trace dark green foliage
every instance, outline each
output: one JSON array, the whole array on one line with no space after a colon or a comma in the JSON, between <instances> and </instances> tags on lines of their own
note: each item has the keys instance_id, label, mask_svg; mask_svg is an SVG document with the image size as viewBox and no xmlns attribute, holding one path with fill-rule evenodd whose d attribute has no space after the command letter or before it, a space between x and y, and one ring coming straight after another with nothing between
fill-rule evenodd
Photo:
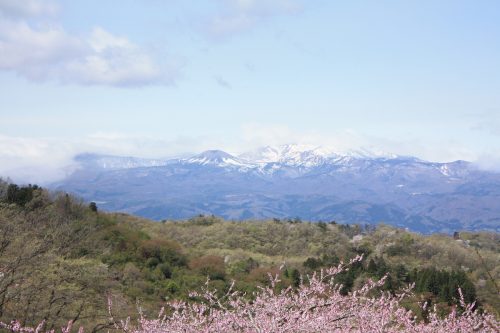
<instances>
[{"instance_id":1,"label":"dark green foliage","mask_svg":"<svg viewBox=\"0 0 500 333\"><path fill-rule=\"evenodd\" d=\"M181 249L180 245L174 242L165 240L155 239L148 240L142 241L138 249L138 255L146 260L155 259L159 262L164 263L168 263L174 266L185 266L187 262L186 257L181 253Z\"/></svg>"},{"instance_id":2,"label":"dark green foliage","mask_svg":"<svg viewBox=\"0 0 500 333\"><path fill-rule=\"evenodd\" d=\"M350 238L361 233L361 228L359 225L355 224L339 224L340 230L342 232Z\"/></svg>"},{"instance_id":3,"label":"dark green foliage","mask_svg":"<svg viewBox=\"0 0 500 333\"><path fill-rule=\"evenodd\" d=\"M377 265L377 269L375 273L375 276L379 277L377 278L381 278L388 272L388 268L386 263L384 259L379 257Z\"/></svg>"},{"instance_id":4,"label":"dark green foliage","mask_svg":"<svg viewBox=\"0 0 500 333\"><path fill-rule=\"evenodd\" d=\"M292 281L292 285L296 287L297 287L300 285L301 281L301 275L297 268L296 270L294 267L289 274Z\"/></svg>"},{"instance_id":5,"label":"dark green foliage","mask_svg":"<svg viewBox=\"0 0 500 333\"><path fill-rule=\"evenodd\" d=\"M158 269L160 270L164 277L168 279L172 277L172 269L170 265L166 263L163 263L158 265Z\"/></svg>"},{"instance_id":6,"label":"dark green foliage","mask_svg":"<svg viewBox=\"0 0 500 333\"><path fill-rule=\"evenodd\" d=\"M387 255L392 256L402 255L407 254L407 247L402 244L395 244L388 247L387 247L386 251Z\"/></svg>"},{"instance_id":7,"label":"dark green foliage","mask_svg":"<svg viewBox=\"0 0 500 333\"><path fill-rule=\"evenodd\" d=\"M160 262L160 260L156 257L151 257L153 258L148 258L146 262L146 266L150 268L155 268Z\"/></svg>"},{"instance_id":8,"label":"dark green foliage","mask_svg":"<svg viewBox=\"0 0 500 333\"><path fill-rule=\"evenodd\" d=\"M6 194L4 199L7 203L11 203L16 204L20 206L24 206L33 199L34 192L41 189L36 185L31 185L19 187L18 185L14 184L10 184L7 188Z\"/></svg>"},{"instance_id":9,"label":"dark green foliage","mask_svg":"<svg viewBox=\"0 0 500 333\"><path fill-rule=\"evenodd\" d=\"M325 267L329 267L338 265L340 261L339 257L336 255L331 255L323 254L321 258L322 265Z\"/></svg>"},{"instance_id":10,"label":"dark green foliage","mask_svg":"<svg viewBox=\"0 0 500 333\"><path fill-rule=\"evenodd\" d=\"M353 252L359 255L364 255L362 256L366 257L373 251L365 244L360 244L352 248L352 252Z\"/></svg>"},{"instance_id":11,"label":"dark green foliage","mask_svg":"<svg viewBox=\"0 0 500 333\"><path fill-rule=\"evenodd\" d=\"M326 231L327 229L327 224L323 222L319 221L321 222L317 222L317 224L316 224L322 231Z\"/></svg>"},{"instance_id":12,"label":"dark green foliage","mask_svg":"<svg viewBox=\"0 0 500 333\"><path fill-rule=\"evenodd\" d=\"M90 202L89 207L89 208L92 212L96 212L98 211L97 204L94 202Z\"/></svg>"},{"instance_id":13,"label":"dark green foliage","mask_svg":"<svg viewBox=\"0 0 500 333\"><path fill-rule=\"evenodd\" d=\"M168 281L164 287L165 290L170 293L173 294L179 291L180 289L179 285L174 281L170 280L171 281Z\"/></svg>"},{"instance_id":14,"label":"dark green foliage","mask_svg":"<svg viewBox=\"0 0 500 333\"><path fill-rule=\"evenodd\" d=\"M259 267L259 263L251 257L247 259L242 261L241 261L236 265L235 270L237 272L243 273L247 273L247 274L254 269Z\"/></svg>"},{"instance_id":15,"label":"dark green foliage","mask_svg":"<svg viewBox=\"0 0 500 333\"><path fill-rule=\"evenodd\" d=\"M400 264L398 265L397 265L395 269L396 277L399 281L406 283L408 283L410 282L409 277L409 273L405 266Z\"/></svg>"},{"instance_id":16,"label":"dark green foliage","mask_svg":"<svg viewBox=\"0 0 500 333\"><path fill-rule=\"evenodd\" d=\"M350 270L342 272L335 277L335 282L343 286L340 291L340 292L345 295L351 291L356 277L359 273L354 269L350 269Z\"/></svg>"},{"instance_id":17,"label":"dark green foliage","mask_svg":"<svg viewBox=\"0 0 500 333\"><path fill-rule=\"evenodd\" d=\"M415 290L419 292L430 292L441 300L450 304L454 303L457 304L460 297L457 289L461 289L466 302L471 303L476 299L476 292L474 286L463 271L454 271L450 272L443 270L439 270L435 268L426 268L421 270L414 270L411 275L410 279L416 283Z\"/></svg>"},{"instance_id":18,"label":"dark green foliage","mask_svg":"<svg viewBox=\"0 0 500 333\"><path fill-rule=\"evenodd\" d=\"M335 266L339 264L340 260L336 255L328 256L330 255L323 254L321 258L318 258L310 257L305 260L302 265L306 268L310 270L317 270L318 268Z\"/></svg>"},{"instance_id":19,"label":"dark green foliage","mask_svg":"<svg viewBox=\"0 0 500 333\"><path fill-rule=\"evenodd\" d=\"M375 275L376 273L378 268L376 263L374 259L375 258L371 258L368 264L367 268L367 272L371 274L371 275Z\"/></svg>"},{"instance_id":20,"label":"dark green foliage","mask_svg":"<svg viewBox=\"0 0 500 333\"><path fill-rule=\"evenodd\" d=\"M203 214L199 214L199 215L192 218L187 221L190 223L196 225L200 225L209 226L215 224L213 223L221 222L221 219L220 219L213 215L207 216L206 216Z\"/></svg>"},{"instance_id":21,"label":"dark green foliage","mask_svg":"<svg viewBox=\"0 0 500 333\"><path fill-rule=\"evenodd\" d=\"M304 267L313 270L315 270L323 266L323 264L321 260L314 258L308 258L303 264Z\"/></svg>"},{"instance_id":22,"label":"dark green foliage","mask_svg":"<svg viewBox=\"0 0 500 333\"><path fill-rule=\"evenodd\" d=\"M383 289L387 291L393 292L397 291L394 289L396 289L395 282L391 274L389 274L391 273L387 274L383 287Z\"/></svg>"},{"instance_id":23,"label":"dark green foliage","mask_svg":"<svg viewBox=\"0 0 500 333\"><path fill-rule=\"evenodd\" d=\"M385 261L382 257L374 257L370 259L366 268L367 273L374 277L379 278L379 279L386 275L388 272L388 267Z\"/></svg>"}]
</instances>

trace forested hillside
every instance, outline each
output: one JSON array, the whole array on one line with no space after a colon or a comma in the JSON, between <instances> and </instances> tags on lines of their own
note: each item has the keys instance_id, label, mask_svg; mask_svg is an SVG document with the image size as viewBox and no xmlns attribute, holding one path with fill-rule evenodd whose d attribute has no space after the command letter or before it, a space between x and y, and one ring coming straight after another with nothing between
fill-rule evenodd
<instances>
[{"instance_id":1,"label":"forested hillside","mask_svg":"<svg viewBox=\"0 0 500 333\"><path fill-rule=\"evenodd\" d=\"M406 306L425 318L417 303L428 300L445 314L458 300L457 287L462 287L466 301L478 300L478 306L498 315L500 307L498 288L500 280L500 235L496 233L460 233L452 237L445 235L424 236L387 226L367 227L356 225L343 225L332 222L307 223L298 219L236 222L222 220L213 216L197 216L188 220L155 222L120 213L103 213L95 206L63 193L52 193L36 186L18 186L0 181L0 320L6 322L17 317L23 324L35 325L45 318L48 328L57 327L70 319L92 331L105 330L110 325L106 299L112 299L114 315L121 319L135 313L137 301L147 314L153 315L171 299L197 300L188 296L189 291L199 289L209 277L213 286L224 292L234 279L237 290L250 291L268 283L268 272L278 273L282 279L278 287L296 286L315 270L336 265L363 253L364 259L337 277L337 282L343 284L342 293L349 293L369 278L379 279L387 275L383 289L393 293L409 283L415 283L415 296L406 301Z\"/></svg>"}]
</instances>

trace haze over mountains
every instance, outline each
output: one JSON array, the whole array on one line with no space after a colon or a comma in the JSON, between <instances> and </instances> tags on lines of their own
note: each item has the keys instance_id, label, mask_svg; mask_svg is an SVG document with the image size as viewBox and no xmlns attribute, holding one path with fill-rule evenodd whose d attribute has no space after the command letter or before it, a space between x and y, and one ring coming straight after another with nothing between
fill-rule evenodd
<instances>
[{"instance_id":1,"label":"haze over mountains","mask_svg":"<svg viewBox=\"0 0 500 333\"><path fill-rule=\"evenodd\" d=\"M455 230L500 230L500 174L477 169L473 164L463 161L440 163L424 161L417 158L359 151L344 153L336 152L327 148L302 145L286 145L277 147L266 147L236 156L217 150L211 150L186 158L166 159L149 159L91 154L82 154L75 157L80 166L74 173L50 187L70 192L97 203L101 209L122 211L154 219L184 219L199 214L214 214L229 219L296 218L315 221L336 221L340 223L374 223L383 222L421 232L451 232Z\"/></svg>"}]
</instances>

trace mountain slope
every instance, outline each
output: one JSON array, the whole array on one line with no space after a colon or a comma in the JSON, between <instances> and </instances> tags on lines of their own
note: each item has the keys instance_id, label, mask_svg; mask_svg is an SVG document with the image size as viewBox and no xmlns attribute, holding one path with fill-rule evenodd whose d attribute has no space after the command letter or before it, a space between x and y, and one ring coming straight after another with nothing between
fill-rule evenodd
<instances>
[{"instance_id":1,"label":"mountain slope","mask_svg":"<svg viewBox=\"0 0 500 333\"><path fill-rule=\"evenodd\" d=\"M102 157L88 158L81 168L62 181L52 186L56 189L68 191L98 203L103 209L124 211L155 219L186 218L199 214L213 214L232 219L301 217L310 220L335 220L348 223L373 223L384 222L422 232L452 232L459 229L477 230L482 229L499 231L500 226L500 174L477 170L469 162L433 163L415 158L389 155L379 156L362 153L340 153L319 147L288 145L279 147L267 147L235 157L222 151L207 151L189 158L163 161L125 159L106 157L106 159L123 161L122 167L114 167L120 163L107 163L103 166Z\"/></svg>"}]
</instances>

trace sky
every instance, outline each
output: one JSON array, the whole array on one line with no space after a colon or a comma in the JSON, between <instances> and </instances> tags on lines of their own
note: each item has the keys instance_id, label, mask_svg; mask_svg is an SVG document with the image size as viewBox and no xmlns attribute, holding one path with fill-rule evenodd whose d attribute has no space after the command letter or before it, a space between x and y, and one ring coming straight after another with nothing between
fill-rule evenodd
<instances>
[{"instance_id":1,"label":"sky","mask_svg":"<svg viewBox=\"0 0 500 333\"><path fill-rule=\"evenodd\" d=\"M29 181L48 182L64 175L75 154L85 152L159 158L212 149L240 153L260 146L296 143L327 146L339 151L358 149L415 156L432 161L470 160L487 169L500 170L500 2L480 0L348 1L320 0L24 0L0 0L0 176Z\"/></svg>"}]
</instances>

